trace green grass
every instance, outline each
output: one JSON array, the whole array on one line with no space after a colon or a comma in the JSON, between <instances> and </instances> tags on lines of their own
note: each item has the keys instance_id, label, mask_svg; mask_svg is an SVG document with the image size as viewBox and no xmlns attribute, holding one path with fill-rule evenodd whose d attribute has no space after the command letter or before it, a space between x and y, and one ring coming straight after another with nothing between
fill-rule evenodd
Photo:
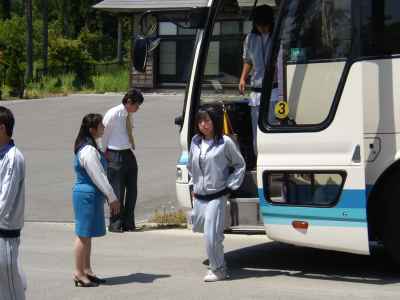
<instances>
[{"instance_id":1,"label":"green grass","mask_svg":"<svg viewBox=\"0 0 400 300\"><path fill-rule=\"evenodd\" d=\"M57 95L67 95L74 91L73 84L72 85L74 78L74 74L65 74L56 77L46 76L42 78L40 82L33 82L28 85L25 92L25 98L40 98Z\"/></svg>"},{"instance_id":2,"label":"green grass","mask_svg":"<svg viewBox=\"0 0 400 300\"><path fill-rule=\"evenodd\" d=\"M91 83L78 89L74 84L75 75L71 73L69 74L62 74L58 76L45 76L38 82L29 83L25 91L25 98L42 98L52 96L65 96L72 93L77 93L81 92L86 93L124 92L128 89L128 71L124 66L119 68L115 68L103 73L96 74L91 77ZM7 87L3 87L3 99L10 99L9 94L9 90Z\"/></svg>"},{"instance_id":3,"label":"green grass","mask_svg":"<svg viewBox=\"0 0 400 300\"><path fill-rule=\"evenodd\" d=\"M92 78L93 84L93 88L94 92L98 93L113 92L125 92L128 88L128 72L125 67L120 69L114 70L108 73L95 75Z\"/></svg>"},{"instance_id":4,"label":"green grass","mask_svg":"<svg viewBox=\"0 0 400 300\"><path fill-rule=\"evenodd\" d=\"M186 224L187 222L185 211L181 210L169 212L163 211L161 212L156 210L154 214L149 220L149 222L154 223L161 225L179 225Z\"/></svg>"}]
</instances>

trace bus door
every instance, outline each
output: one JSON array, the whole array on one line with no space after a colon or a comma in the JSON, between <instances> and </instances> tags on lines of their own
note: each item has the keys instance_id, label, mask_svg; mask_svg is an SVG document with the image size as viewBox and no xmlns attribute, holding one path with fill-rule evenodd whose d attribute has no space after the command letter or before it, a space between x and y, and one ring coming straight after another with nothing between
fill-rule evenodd
<instances>
[{"instance_id":1,"label":"bus door","mask_svg":"<svg viewBox=\"0 0 400 300\"><path fill-rule=\"evenodd\" d=\"M272 239L299 245L363 254L369 254L366 208L365 173L363 136L362 71L361 64L352 62L351 58L354 48L355 1L347 0L336 1L332 0L288 1L282 1L266 69L259 123L257 172L261 212L267 235Z\"/></svg>"}]
</instances>

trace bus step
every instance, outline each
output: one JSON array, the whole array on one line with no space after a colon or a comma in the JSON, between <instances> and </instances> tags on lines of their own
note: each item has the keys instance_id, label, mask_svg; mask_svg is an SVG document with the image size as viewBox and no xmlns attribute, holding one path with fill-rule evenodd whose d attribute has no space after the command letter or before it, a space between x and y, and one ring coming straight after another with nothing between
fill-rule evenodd
<instances>
[{"instance_id":1,"label":"bus step","mask_svg":"<svg viewBox=\"0 0 400 300\"><path fill-rule=\"evenodd\" d=\"M263 225L262 219L260 213L259 201L258 198L234 198L229 200L227 204L227 211L225 221L225 229L236 228L253 228L262 227Z\"/></svg>"},{"instance_id":2,"label":"bus step","mask_svg":"<svg viewBox=\"0 0 400 300\"><path fill-rule=\"evenodd\" d=\"M232 226L227 230L230 231L233 233L238 233L257 234L265 234L265 230L264 226L258 225L245 225L241 226Z\"/></svg>"}]
</instances>

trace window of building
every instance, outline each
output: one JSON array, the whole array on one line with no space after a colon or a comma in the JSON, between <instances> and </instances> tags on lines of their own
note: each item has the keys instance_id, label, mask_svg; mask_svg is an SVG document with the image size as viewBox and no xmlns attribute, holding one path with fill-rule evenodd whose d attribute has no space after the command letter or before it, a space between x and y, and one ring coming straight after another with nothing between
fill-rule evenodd
<instances>
[{"instance_id":1,"label":"window of building","mask_svg":"<svg viewBox=\"0 0 400 300\"><path fill-rule=\"evenodd\" d=\"M167 83L182 83L186 82L189 75L191 59L195 40L196 30L194 29L182 28L170 22L160 22L159 30L159 34L161 38L159 54L159 76L160 82Z\"/></svg>"},{"instance_id":2,"label":"window of building","mask_svg":"<svg viewBox=\"0 0 400 300\"><path fill-rule=\"evenodd\" d=\"M240 34L240 22L238 21L226 21L221 23L221 32L223 35Z\"/></svg>"},{"instance_id":3,"label":"window of building","mask_svg":"<svg viewBox=\"0 0 400 300\"><path fill-rule=\"evenodd\" d=\"M176 75L176 42L172 41L165 41L160 44L160 74L165 75Z\"/></svg>"},{"instance_id":4,"label":"window of building","mask_svg":"<svg viewBox=\"0 0 400 300\"><path fill-rule=\"evenodd\" d=\"M205 73L206 79L214 81L222 76L225 78L220 84L228 84L237 85L240 75L242 64L242 59L241 59L244 35L251 31L252 22L239 20L225 20L223 21L218 21L214 24L212 41L210 43ZM161 40L159 54L159 71L160 81L166 83L182 83L187 81L190 71L190 66L196 34L196 30L192 29L181 28L170 22L160 22L159 33ZM238 63L231 63L236 60Z\"/></svg>"},{"instance_id":5,"label":"window of building","mask_svg":"<svg viewBox=\"0 0 400 300\"><path fill-rule=\"evenodd\" d=\"M174 24L170 22L160 22L159 29L159 35L163 36L164 35L168 35L166 36L173 35L171 36L177 35L177 26Z\"/></svg>"}]
</instances>

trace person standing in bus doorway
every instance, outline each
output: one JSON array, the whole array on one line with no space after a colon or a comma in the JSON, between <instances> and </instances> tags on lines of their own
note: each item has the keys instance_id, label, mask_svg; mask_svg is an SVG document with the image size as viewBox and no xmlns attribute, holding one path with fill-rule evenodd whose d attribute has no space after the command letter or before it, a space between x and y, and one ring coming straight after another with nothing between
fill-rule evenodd
<instances>
[{"instance_id":1,"label":"person standing in bus doorway","mask_svg":"<svg viewBox=\"0 0 400 300\"><path fill-rule=\"evenodd\" d=\"M256 141L259 112L259 108L262 90L262 86L266 63L266 56L274 23L273 10L269 5L262 5L255 8L253 14L253 30L245 38L243 50L243 66L239 84L239 92L243 95L245 92L247 79L251 75L251 93L249 101L249 105L251 108L252 130L253 136L253 145L255 154L257 155L257 139Z\"/></svg>"},{"instance_id":2,"label":"person standing in bus doorway","mask_svg":"<svg viewBox=\"0 0 400 300\"><path fill-rule=\"evenodd\" d=\"M222 280L229 278L226 265L224 258L224 247L223 247L225 220L225 209L228 196L230 191L238 189L243 181L246 167L245 162L238 148L230 137L223 135L223 129L222 110L220 106L215 106L207 104L201 107L196 115L195 124L197 134L192 139L190 150L188 164L188 170L191 178L190 182L194 204L192 212L192 217L193 231L204 233L204 237L206 245L206 249L209 261L209 270L203 281L210 282Z\"/></svg>"},{"instance_id":3,"label":"person standing in bus doorway","mask_svg":"<svg viewBox=\"0 0 400 300\"><path fill-rule=\"evenodd\" d=\"M25 195L24 183L25 179L25 161L23 156L13 142L12 137L15 120L11 111L0 105L0 300L24 300L25 296L26 282L19 266L19 255L20 233L24 223Z\"/></svg>"},{"instance_id":4,"label":"person standing in bus doorway","mask_svg":"<svg viewBox=\"0 0 400 300\"><path fill-rule=\"evenodd\" d=\"M130 89L124 96L120 105L114 107L107 111L103 119L103 123L105 128L102 140L103 148L109 163L108 166L108 177L117 197L121 203L121 213L110 217L109 231L113 232L136 231L135 217L134 213L137 197L137 189L138 167L134 152L135 148L135 143L133 129L133 114L137 112L144 99L140 90L136 89Z\"/></svg>"}]
</instances>

